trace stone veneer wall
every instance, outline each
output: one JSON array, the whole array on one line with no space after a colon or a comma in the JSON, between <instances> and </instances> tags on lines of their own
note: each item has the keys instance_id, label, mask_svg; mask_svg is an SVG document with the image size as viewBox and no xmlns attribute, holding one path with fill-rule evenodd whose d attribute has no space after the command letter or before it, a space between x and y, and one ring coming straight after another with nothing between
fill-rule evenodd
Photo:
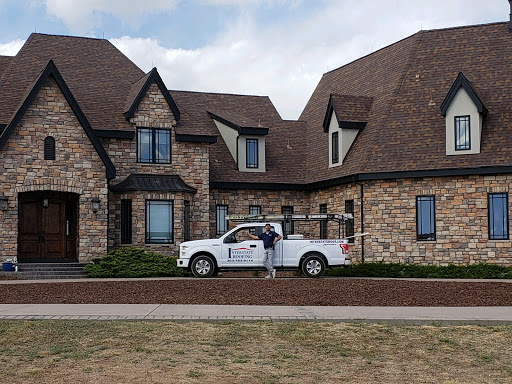
<instances>
[{"instance_id":1,"label":"stone veneer wall","mask_svg":"<svg viewBox=\"0 0 512 384\"><path fill-rule=\"evenodd\" d=\"M441 265L453 264L494 263L504 265L512 265L512 242L508 240L488 240L488 208L487 197L488 193L509 192L512 175L499 176L468 176L455 179L447 178L403 179L388 181L365 182L364 202L365 230L371 232L365 241L366 261L402 262ZM420 195L435 195L436 241L416 241L416 198Z\"/></svg>"},{"instance_id":2,"label":"stone veneer wall","mask_svg":"<svg viewBox=\"0 0 512 384\"><path fill-rule=\"evenodd\" d=\"M173 193L151 193L144 191L128 194L110 193L110 210L111 216L109 240L109 248L120 247L120 199L132 198L133 220L133 246L144 246L154 251L166 254L177 254L179 244L183 241L183 200L189 200L191 205L191 235L192 239L208 238L209 214L209 144L201 143L176 142L174 127L176 123L175 118L163 95L157 85L153 83L140 103L134 116L130 121L135 133L137 127L163 128L171 129L171 164L157 164L137 163L136 133L134 140L112 139L104 140L105 147L117 170L117 178L111 182L111 185L117 184L133 173L156 174L177 174L189 185L197 189L197 193L193 194ZM145 199L174 200L174 244L145 244Z\"/></svg>"},{"instance_id":3,"label":"stone veneer wall","mask_svg":"<svg viewBox=\"0 0 512 384\"><path fill-rule=\"evenodd\" d=\"M210 232L209 236L213 238L217 237L216 232L216 205L228 205L228 214L249 214L249 205L260 205L262 208L262 214L281 214L281 206L294 206L294 213L309 213L309 197L307 192L295 191L239 190L227 190L211 189L210 197ZM295 232L304 234L306 237L310 237L310 232L309 223L295 223ZM236 223L230 222L230 228L234 227Z\"/></svg>"},{"instance_id":4,"label":"stone veneer wall","mask_svg":"<svg viewBox=\"0 0 512 384\"><path fill-rule=\"evenodd\" d=\"M9 199L9 209L5 212L0 212L1 231L0 244L2 256L17 256L18 214L18 194L22 192L47 190L79 194L78 251L79 261L84 262L103 255L107 249L107 213L106 206L108 191L104 165L53 78L50 78L42 88L0 153L0 188ZM44 160L43 142L48 135L55 138L56 160ZM93 213L91 209L91 201L92 197L99 197L102 206L99 212Z\"/></svg>"}]
</instances>

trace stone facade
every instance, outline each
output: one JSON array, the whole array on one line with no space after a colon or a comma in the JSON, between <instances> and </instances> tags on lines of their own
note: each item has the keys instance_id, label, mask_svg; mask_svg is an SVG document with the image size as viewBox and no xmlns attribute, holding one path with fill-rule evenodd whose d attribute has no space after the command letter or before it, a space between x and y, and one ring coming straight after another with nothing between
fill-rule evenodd
<instances>
[{"instance_id":1,"label":"stone facade","mask_svg":"<svg viewBox=\"0 0 512 384\"><path fill-rule=\"evenodd\" d=\"M191 215L190 222L192 240L208 237L209 214L208 210L209 194L209 149L207 144L199 143L177 142L175 138L175 132L176 120L171 110L157 84L153 82L139 104L133 117L129 120L135 133L135 139L113 139L103 140L105 147L117 170L117 178L111 181L112 186L123 180L131 174L177 174L190 186L197 189L197 193L193 194L183 193L151 193L143 191L128 194L110 193L110 223L109 248L115 248L121 246L120 235L120 209L121 199L132 199L133 219L132 227L133 229L132 246L144 246L151 250L167 254L177 254L179 245L183 240L183 210L185 200L190 202L191 208ZM174 242L170 244L145 244L145 200L173 200L174 206ZM163 128L171 130L171 162L167 164L137 163L137 146L136 131L137 127L154 128Z\"/></svg>"},{"instance_id":2,"label":"stone facade","mask_svg":"<svg viewBox=\"0 0 512 384\"><path fill-rule=\"evenodd\" d=\"M87 261L105 254L107 247L107 216L108 186L105 173L105 167L100 158L55 81L50 77L38 94L0 153L0 162L3 166L3 171L0 177L0 184L9 200L9 210L1 213L2 227L2 236L0 241L3 256L17 256L18 242L18 198L20 193L38 191L53 191L78 194L78 257L80 261ZM55 139L56 160L44 160L43 140L49 136ZM91 201L94 196L100 199L100 210L96 212L91 211Z\"/></svg>"}]
</instances>

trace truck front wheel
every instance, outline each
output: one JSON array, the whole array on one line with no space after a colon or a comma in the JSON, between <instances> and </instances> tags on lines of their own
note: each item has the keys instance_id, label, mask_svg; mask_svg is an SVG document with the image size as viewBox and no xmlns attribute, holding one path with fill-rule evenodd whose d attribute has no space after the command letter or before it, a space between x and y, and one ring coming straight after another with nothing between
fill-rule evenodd
<instances>
[{"instance_id":1,"label":"truck front wheel","mask_svg":"<svg viewBox=\"0 0 512 384\"><path fill-rule=\"evenodd\" d=\"M215 264L213 260L210 256L205 255L201 255L194 259L191 266L191 270L194 276L201 278L206 278L210 277L214 274L215 270Z\"/></svg>"},{"instance_id":2,"label":"truck front wheel","mask_svg":"<svg viewBox=\"0 0 512 384\"><path fill-rule=\"evenodd\" d=\"M302 271L307 277L316 278L320 277L324 274L325 268L325 262L321 256L317 255L310 255L305 258L302 264Z\"/></svg>"}]
</instances>

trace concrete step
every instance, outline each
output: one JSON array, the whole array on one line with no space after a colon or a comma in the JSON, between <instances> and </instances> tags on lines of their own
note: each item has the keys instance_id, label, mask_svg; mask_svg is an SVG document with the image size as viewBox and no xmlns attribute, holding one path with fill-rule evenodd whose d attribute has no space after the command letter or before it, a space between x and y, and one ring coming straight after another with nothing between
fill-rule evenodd
<instances>
[{"instance_id":1,"label":"concrete step","mask_svg":"<svg viewBox=\"0 0 512 384\"><path fill-rule=\"evenodd\" d=\"M4 276L8 276L20 279L36 279L34 280L43 279L66 279L87 278L84 268L88 263L18 263L18 272L1 272L0 275Z\"/></svg>"}]
</instances>

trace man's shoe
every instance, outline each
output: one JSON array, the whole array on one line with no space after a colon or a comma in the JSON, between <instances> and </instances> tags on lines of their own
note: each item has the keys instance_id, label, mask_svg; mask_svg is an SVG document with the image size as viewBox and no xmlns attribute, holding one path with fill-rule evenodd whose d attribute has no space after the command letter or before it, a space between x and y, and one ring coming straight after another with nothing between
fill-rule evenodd
<instances>
[{"instance_id":1,"label":"man's shoe","mask_svg":"<svg viewBox=\"0 0 512 384\"><path fill-rule=\"evenodd\" d=\"M272 274L272 278L275 278L276 274L276 269L273 269Z\"/></svg>"},{"instance_id":2,"label":"man's shoe","mask_svg":"<svg viewBox=\"0 0 512 384\"><path fill-rule=\"evenodd\" d=\"M271 279L272 277L273 276L269 273L266 277L265 275L265 279Z\"/></svg>"}]
</instances>

